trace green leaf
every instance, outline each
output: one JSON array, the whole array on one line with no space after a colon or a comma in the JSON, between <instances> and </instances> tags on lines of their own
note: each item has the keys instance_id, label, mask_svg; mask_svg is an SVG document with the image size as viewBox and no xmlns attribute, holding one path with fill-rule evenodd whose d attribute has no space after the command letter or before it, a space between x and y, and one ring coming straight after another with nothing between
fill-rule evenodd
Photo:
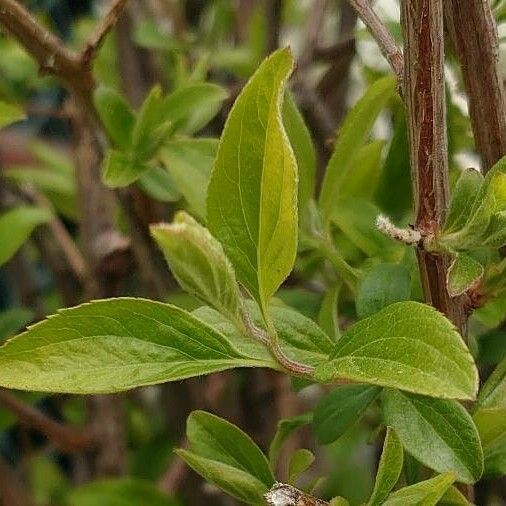
<instances>
[{"instance_id":1,"label":"green leaf","mask_svg":"<svg viewBox=\"0 0 506 506\"><path fill-rule=\"evenodd\" d=\"M388 427L383 447L383 451L380 460L374 488L372 495L368 502L368 506L381 506L398 481L402 471L403 465L403 450L401 442L393 429Z\"/></svg>"},{"instance_id":2,"label":"green leaf","mask_svg":"<svg viewBox=\"0 0 506 506\"><path fill-rule=\"evenodd\" d=\"M470 256L459 252L455 257L447 273L447 289L451 297L456 297L463 294L474 285L483 277L484 271L483 265Z\"/></svg>"},{"instance_id":3,"label":"green leaf","mask_svg":"<svg viewBox=\"0 0 506 506\"><path fill-rule=\"evenodd\" d=\"M364 277L358 289L355 304L358 317L362 319L372 315L391 304L397 302L409 300L411 293L411 278L410 273L404 265L388 264L378 264L371 269Z\"/></svg>"},{"instance_id":4,"label":"green leaf","mask_svg":"<svg viewBox=\"0 0 506 506\"><path fill-rule=\"evenodd\" d=\"M328 444L333 442L339 438L352 426L357 422L368 407L375 399L381 391L379 387L364 385L349 385L340 387L325 396L319 403L314 411L313 420L313 426L315 434L320 443L324 444Z\"/></svg>"},{"instance_id":5,"label":"green leaf","mask_svg":"<svg viewBox=\"0 0 506 506\"><path fill-rule=\"evenodd\" d=\"M70 506L95 506L99 505L116 506L135 506L141 504L149 504L149 506L176 506L178 503L158 490L154 484L146 481L129 478L119 478L93 482L79 487L71 491L67 498L67 504Z\"/></svg>"},{"instance_id":6,"label":"green leaf","mask_svg":"<svg viewBox=\"0 0 506 506\"><path fill-rule=\"evenodd\" d=\"M201 138L193 139L179 138L168 142L160 151L160 159L175 182L178 189L185 198L194 212L204 220L206 216L206 193L213 164L216 155L218 140Z\"/></svg>"},{"instance_id":7,"label":"green leaf","mask_svg":"<svg viewBox=\"0 0 506 506\"><path fill-rule=\"evenodd\" d=\"M104 160L103 175L103 180L106 185L113 188L124 187L134 182L151 169L151 166L145 163L138 162L133 159L130 154L114 150L109 150Z\"/></svg>"},{"instance_id":8,"label":"green leaf","mask_svg":"<svg viewBox=\"0 0 506 506\"><path fill-rule=\"evenodd\" d=\"M376 189L381 173L381 157L385 143L383 140L377 140L369 143L359 149L352 162L352 166L348 175L347 179L343 181L340 187L339 194L341 198L359 198L367 200L371 199Z\"/></svg>"},{"instance_id":9,"label":"green leaf","mask_svg":"<svg viewBox=\"0 0 506 506\"><path fill-rule=\"evenodd\" d=\"M159 224L150 226L151 233L162 250L171 270L181 287L188 292L202 300L230 318L235 323L241 325L241 297L232 266L226 257L220 243L209 233L207 229L196 222L191 216L184 212L178 212L172 224Z\"/></svg>"},{"instance_id":10,"label":"green leaf","mask_svg":"<svg viewBox=\"0 0 506 506\"><path fill-rule=\"evenodd\" d=\"M7 211L0 215L0 266L6 263L26 241L37 226L48 222L51 218L51 214L48 210L36 207L20 206Z\"/></svg>"},{"instance_id":11,"label":"green leaf","mask_svg":"<svg viewBox=\"0 0 506 506\"><path fill-rule=\"evenodd\" d=\"M333 154L327 167L319 199L319 204L325 223L328 223L336 208L336 199L341 196L340 191L343 182L348 179L354 157L357 151L366 141L377 117L394 94L396 82L394 77L388 76L377 81L371 85L365 94L347 115L340 129Z\"/></svg>"},{"instance_id":12,"label":"green leaf","mask_svg":"<svg viewBox=\"0 0 506 506\"><path fill-rule=\"evenodd\" d=\"M196 472L205 478L205 480L211 483L231 496L248 504L259 506L263 505L263 495L267 492L268 488L259 480L250 474L235 467L212 459L206 458L187 450L179 449L174 452L181 458Z\"/></svg>"},{"instance_id":13,"label":"green leaf","mask_svg":"<svg viewBox=\"0 0 506 506\"><path fill-rule=\"evenodd\" d=\"M453 190L449 209L444 228L445 233L458 230L465 224L466 220L469 216L477 194L483 182L484 178L480 172L471 168L462 171Z\"/></svg>"},{"instance_id":14,"label":"green leaf","mask_svg":"<svg viewBox=\"0 0 506 506\"><path fill-rule=\"evenodd\" d=\"M10 168L4 172L5 177L19 184L31 184L43 191L47 191L69 196L74 197L76 193L76 185L71 175L62 173L49 169L26 167L21 167L17 166L16 168Z\"/></svg>"},{"instance_id":15,"label":"green leaf","mask_svg":"<svg viewBox=\"0 0 506 506\"><path fill-rule=\"evenodd\" d=\"M249 436L237 427L224 419L203 411L193 411L187 419L187 435L191 451L203 457L209 458L227 464L250 474L270 488L275 480L266 457Z\"/></svg>"},{"instance_id":16,"label":"green leaf","mask_svg":"<svg viewBox=\"0 0 506 506\"><path fill-rule=\"evenodd\" d=\"M418 460L428 467L440 473L450 471L455 473L458 480L467 483L474 483L481 477L483 470L483 454L477 429L472 419L463 406L455 401L425 397L405 393L395 390L386 390L383 399L383 409L385 422L394 428L406 450Z\"/></svg>"},{"instance_id":17,"label":"green leaf","mask_svg":"<svg viewBox=\"0 0 506 506\"><path fill-rule=\"evenodd\" d=\"M0 313L0 340L3 340L13 335L32 321L34 314L31 310L23 308L16 308L7 310Z\"/></svg>"},{"instance_id":18,"label":"green leaf","mask_svg":"<svg viewBox=\"0 0 506 506\"><path fill-rule=\"evenodd\" d=\"M259 304L265 317L268 301L291 271L295 259L297 243L297 170L295 158L281 121L281 111L285 82L293 67L293 58L288 48L277 51L264 61L242 91L229 114L222 136L208 191L207 218L210 231L222 244L235 269L239 280Z\"/></svg>"},{"instance_id":19,"label":"green leaf","mask_svg":"<svg viewBox=\"0 0 506 506\"><path fill-rule=\"evenodd\" d=\"M175 202L179 200L181 196L172 177L170 175L164 168L157 166L152 166L139 177L138 183L141 189L149 196L162 202Z\"/></svg>"},{"instance_id":20,"label":"green leaf","mask_svg":"<svg viewBox=\"0 0 506 506\"><path fill-rule=\"evenodd\" d=\"M288 468L288 483L294 484L298 477L306 471L307 471L314 461L315 457L313 453L306 449L298 449L290 458Z\"/></svg>"},{"instance_id":21,"label":"green leaf","mask_svg":"<svg viewBox=\"0 0 506 506\"><path fill-rule=\"evenodd\" d=\"M400 490L390 495L387 500L383 503L383 506L435 506L451 486L455 480L455 475L451 472L440 475L428 480L420 482Z\"/></svg>"},{"instance_id":22,"label":"green leaf","mask_svg":"<svg viewBox=\"0 0 506 506\"><path fill-rule=\"evenodd\" d=\"M271 305L269 310L273 325L277 332L281 349L290 358L311 365L321 363L333 349L335 342L330 338L311 320L291 308ZM225 335L231 344L245 356L253 357L262 362L263 366L279 370L280 366L272 358L266 347L259 342L243 335L226 319L218 313L210 308L200 308L193 312L197 317ZM261 325L262 318L258 309L250 300L251 304L246 304L256 326Z\"/></svg>"},{"instance_id":23,"label":"green leaf","mask_svg":"<svg viewBox=\"0 0 506 506\"><path fill-rule=\"evenodd\" d=\"M490 223L485 233L485 237L483 245L495 248L500 248L506 245L506 211L502 211L495 214L491 217Z\"/></svg>"},{"instance_id":24,"label":"green leaf","mask_svg":"<svg viewBox=\"0 0 506 506\"><path fill-rule=\"evenodd\" d=\"M298 202L299 212L303 211L311 198L314 196L314 190L316 170L316 154L311 135L298 108L293 96L290 92L286 92L283 106L283 120L289 140L294 152L297 163L299 179L298 184Z\"/></svg>"},{"instance_id":25,"label":"green leaf","mask_svg":"<svg viewBox=\"0 0 506 506\"><path fill-rule=\"evenodd\" d=\"M451 486L446 492L438 503L437 502L438 506L472 506L471 504L459 490L455 486Z\"/></svg>"},{"instance_id":26,"label":"green leaf","mask_svg":"<svg viewBox=\"0 0 506 506\"><path fill-rule=\"evenodd\" d=\"M317 367L315 377L322 381L329 381L340 378L398 388L416 393L447 398L474 399L478 389L478 374L472 358L462 339L451 323L440 313L428 305L410 301L391 304L374 315L358 322L346 331L338 342L328 361Z\"/></svg>"},{"instance_id":27,"label":"green leaf","mask_svg":"<svg viewBox=\"0 0 506 506\"><path fill-rule=\"evenodd\" d=\"M173 125L174 129L181 133L191 134L200 130L218 113L224 100L228 98L228 92L222 87L212 83L198 83L187 85L178 89L164 98L160 106L160 115L164 121L168 121Z\"/></svg>"},{"instance_id":28,"label":"green leaf","mask_svg":"<svg viewBox=\"0 0 506 506\"><path fill-rule=\"evenodd\" d=\"M271 469L275 469L281 448L291 434L300 428L311 423L313 417L312 413L304 413L306 414L296 416L288 419L280 420L277 425L277 429L269 447L269 460Z\"/></svg>"},{"instance_id":29,"label":"green leaf","mask_svg":"<svg viewBox=\"0 0 506 506\"><path fill-rule=\"evenodd\" d=\"M114 142L117 147L123 150L127 150L131 148L132 140L132 133L136 119L133 111L123 97L115 90L111 88L100 86L94 93L94 103L97 111L110 139Z\"/></svg>"},{"instance_id":30,"label":"green leaf","mask_svg":"<svg viewBox=\"0 0 506 506\"><path fill-rule=\"evenodd\" d=\"M142 299L120 298L96 301L60 311L46 320L32 326L25 332L10 340L0 348L0 386L23 390L76 393L111 393L146 385L198 376L237 367L263 366L264 362L254 357L242 354L221 334L185 311L170 305Z\"/></svg>"},{"instance_id":31,"label":"green leaf","mask_svg":"<svg viewBox=\"0 0 506 506\"><path fill-rule=\"evenodd\" d=\"M16 105L0 101L0 129L11 124L22 120L26 117L24 112L21 108Z\"/></svg>"},{"instance_id":32,"label":"green leaf","mask_svg":"<svg viewBox=\"0 0 506 506\"><path fill-rule=\"evenodd\" d=\"M339 294L341 290L341 283L335 283L332 287L328 288L324 295L318 315L318 322L320 326L331 338L336 340L340 337L340 333L338 317L338 308Z\"/></svg>"},{"instance_id":33,"label":"green leaf","mask_svg":"<svg viewBox=\"0 0 506 506\"><path fill-rule=\"evenodd\" d=\"M506 410L506 359L503 359L496 368L482 387L478 399L478 407L483 408L501 408Z\"/></svg>"}]
</instances>

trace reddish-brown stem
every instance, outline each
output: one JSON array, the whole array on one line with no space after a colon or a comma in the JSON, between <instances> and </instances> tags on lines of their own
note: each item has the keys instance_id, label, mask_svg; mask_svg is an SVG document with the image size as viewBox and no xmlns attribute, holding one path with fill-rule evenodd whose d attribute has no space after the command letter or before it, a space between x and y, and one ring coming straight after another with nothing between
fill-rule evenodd
<instances>
[{"instance_id":1,"label":"reddish-brown stem","mask_svg":"<svg viewBox=\"0 0 506 506\"><path fill-rule=\"evenodd\" d=\"M404 92L406 105L410 148L410 155L415 204L415 228L424 236L436 234L444 222L448 205L448 171L444 71L443 0L405 0L402 4L402 25L405 43L404 58ZM431 253L418 246L417 253L423 288L426 302L431 304L450 318L464 336L466 332L466 319L464 299L450 297L446 284L446 277L450 262L448 255Z\"/></svg>"},{"instance_id":2,"label":"reddish-brown stem","mask_svg":"<svg viewBox=\"0 0 506 506\"><path fill-rule=\"evenodd\" d=\"M0 404L15 415L21 423L42 433L57 447L61 450L67 452L81 451L84 449L89 449L93 443L93 439L92 435L81 430L73 429L53 420L45 415L35 408L22 402L12 394L6 390L0 388Z\"/></svg>"}]
</instances>

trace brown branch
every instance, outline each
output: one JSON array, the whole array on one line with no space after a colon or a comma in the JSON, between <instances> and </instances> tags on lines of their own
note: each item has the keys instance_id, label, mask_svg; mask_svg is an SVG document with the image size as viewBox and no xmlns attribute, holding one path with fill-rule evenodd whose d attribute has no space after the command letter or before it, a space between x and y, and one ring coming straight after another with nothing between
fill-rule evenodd
<instances>
[{"instance_id":1,"label":"brown branch","mask_svg":"<svg viewBox=\"0 0 506 506\"><path fill-rule=\"evenodd\" d=\"M316 498L301 491L293 486L281 483L277 483L263 496L269 506L326 506L330 503Z\"/></svg>"},{"instance_id":2,"label":"brown branch","mask_svg":"<svg viewBox=\"0 0 506 506\"><path fill-rule=\"evenodd\" d=\"M460 64L469 104L470 119L478 152L482 159L484 170L490 169L506 152L506 107L505 92L499 67L499 49L497 28L489 2L481 0L466 0L464 9L461 0L444 0L445 23Z\"/></svg>"},{"instance_id":3,"label":"brown branch","mask_svg":"<svg viewBox=\"0 0 506 506\"><path fill-rule=\"evenodd\" d=\"M89 68L93 59L102 45L106 37L116 24L128 0L113 0L107 13L98 25L92 34L88 39L80 56L82 65L87 68Z\"/></svg>"},{"instance_id":4,"label":"brown branch","mask_svg":"<svg viewBox=\"0 0 506 506\"><path fill-rule=\"evenodd\" d=\"M389 31L373 9L369 0L348 0L351 6L357 11L358 15L370 32L376 41L382 54L387 60L398 79L399 86L402 88L403 84L404 70L403 55Z\"/></svg>"},{"instance_id":5,"label":"brown branch","mask_svg":"<svg viewBox=\"0 0 506 506\"><path fill-rule=\"evenodd\" d=\"M0 389L0 404L5 408L13 413L23 425L35 429L43 434L57 447L61 450L67 452L75 452L90 448L93 443L93 438L90 433L68 427L48 417L35 408L21 401L5 389Z\"/></svg>"},{"instance_id":6,"label":"brown branch","mask_svg":"<svg viewBox=\"0 0 506 506\"><path fill-rule=\"evenodd\" d=\"M410 147L410 157L414 192L416 221L415 228L424 236L435 234L444 223L448 202L448 171L444 71L443 0L406 0L402 3L401 20L405 41L404 86ZM462 298L451 298L446 287L446 277L450 262L448 255L428 253L421 247L417 247L417 253L425 299L429 303L448 316L465 336L466 332L466 317Z\"/></svg>"}]
</instances>

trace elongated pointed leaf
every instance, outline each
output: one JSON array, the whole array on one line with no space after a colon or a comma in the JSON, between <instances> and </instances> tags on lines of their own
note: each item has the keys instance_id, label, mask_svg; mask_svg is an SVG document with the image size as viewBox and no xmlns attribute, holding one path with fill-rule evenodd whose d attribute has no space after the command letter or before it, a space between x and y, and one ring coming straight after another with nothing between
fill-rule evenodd
<instances>
[{"instance_id":1,"label":"elongated pointed leaf","mask_svg":"<svg viewBox=\"0 0 506 506\"><path fill-rule=\"evenodd\" d=\"M222 313L228 316L232 321L240 323L241 319L240 309L241 305L241 298L232 266L226 257L220 243L210 234L206 228L200 225L187 213L181 212L176 215L173 224L160 224L150 226L151 233L162 250L167 261L174 275L183 289L196 296Z\"/></svg>"},{"instance_id":2,"label":"elongated pointed leaf","mask_svg":"<svg viewBox=\"0 0 506 506\"><path fill-rule=\"evenodd\" d=\"M383 506L435 506L451 486L455 480L455 475L452 473L445 473L428 480L420 482L400 490L390 495L387 500L383 503Z\"/></svg>"},{"instance_id":3,"label":"elongated pointed leaf","mask_svg":"<svg viewBox=\"0 0 506 506\"><path fill-rule=\"evenodd\" d=\"M227 120L221 140L208 191L207 218L210 231L222 244L236 271L238 279L258 302L264 313L269 299L291 271L295 259L297 240L297 169L294 155L287 138L281 119L281 112L285 83L293 65L293 59L288 48L277 51L264 61L240 94Z\"/></svg>"},{"instance_id":4,"label":"elongated pointed leaf","mask_svg":"<svg viewBox=\"0 0 506 506\"><path fill-rule=\"evenodd\" d=\"M25 206L21 206L5 212L0 215L0 266L7 262L23 244L37 226L47 222L51 219L51 213L45 209Z\"/></svg>"},{"instance_id":5,"label":"elongated pointed leaf","mask_svg":"<svg viewBox=\"0 0 506 506\"><path fill-rule=\"evenodd\" d=\"M174 181L168 172L163 168L155 165L151 167L139 177L138 184L143 191L152 198L164 202L176 202L182 197L178 190Z\"/></svg>"},{"instance_id":6,"label":"elongated pointed leaf","mask_svg":"<svg viewBox=\"0 0 506 506\"><path fill-rule=\"evenodd\" d=\"M309 469L315 459L314 454L310 451L306 449L298 449L290 458L288 468L288 480L290 484L294 484L299 476Z\"/></svg>"},{"instance_id":7,"label":"elongated pointed leaf","mask_svg":"<svg viewBox=\"0 0 506 506\"><path fill-rule=\"evenodd\" d=\"M449 295L455 297L464 293L482 278L484 271L484 266L470 256L459 252L456 256L447 273L447 286Z\"/></svg>"},{"instance_id":8,"label":"elongated pointed leaf","mask_svg":"<svg viewBox=\"0 0 506 506\"><path fill-rule=\"evenodd\" d=\"M352 426L358 421L363 413L379 394L381 390L379 387L364 385L351 385L338 388L324 397L319 403L314 411L313 422L313 426L316 437L321 443L326 444L332 443L340 437Z\"/></svg>"},{"instance_id":9,"label":"elongated pointed leaf","mask_svg":"<svg viewBox=\"0 0 506 506\"><path fill-rule=\"evenodd\" d=\"M329 221L334 212L336 200L340 195L340 187L347 178L356 152L366 141L377 117L395 92L395 78L390 76L378 80L372 85L361 99L347 115L339 132L334 151L327 167L319 199L320 208L325 222Z\"/></svg>"},{"instance_id":10,"label":"elongated pointed leaf","mask_svg":"<svg viewBox=\"0 0 506 506\"><path fill-rule=\"evenodd\" d=\"M369 499L368 506L381 506L399 479L403 466L403 449L400 441L394 430L388 427L385 439L374 488L371 498Z\"/></svg>"},{"instance_id":11,"label":"elongated pointed leaf","mask_svg":"<svg viewBox=\"0 0 506 506\"><path fill-rule=\"evenodd\" d=\"M481 408L501 408L506 410L506 359L503 359L495 369L481 389L478 399L478 406Z\"/></svg>"},{"instance_id":12,"label":"elongated pointed leaf","mask_svg":"<svg viewBox=\"0 0 506 506\"><path fill-rule=\"evenodd\" d=\"M275 482L274 478L266 457L249 436L236 426L224 419L203 411L193 411L187 419L187 435L191 450L200 456L212 459L234 467L250 474L269 487Z\"/></svg>"},{"instance_id":13,"label":"elongated pointed leaf","mask_svg":"<svg viewBox=\"0 0 506 506\"><path fill-rule=\"evenodd\" d=\"M103 162L103 174L102 179L107 186L114 188L127 186L131 184L148 172L152 167L146 163L140 162L133 159L130 154L114 150L109 150Z\"/></svg>"},{"instance_id":14,"label":"elongated pointed leaf","mask_svg":"<svg viewBox=\"0 0 506 506\"><path fill-rule=\"evenodd\" d=\"M404 393L396 390L387 390L383 398L383 409L385 422L394 428L406 450L418 460L428 467L442 473L450 471L455 473L458 480L467 483L474 483L481 477L483 470L483 454L477 429L472 419L465 409L458 402L442 399L437 399Z\"/></svg>"},{"instance_id":15,"label":"elongated pointed leaf","mask_svg":"<svg viewBox=\"0 0 506 506\"><path fill-rule=\"evenodd\" d=\"M78 393L110 393L134 388L139 386L183 379L236 367L261 366L263 362L241 353L221 334L185 311L170 305L142 299L121 298L96 301L69 309L62 310L48 319L37 324L0 347L0 385L4 387L25 390Z\"/></svg>"},{"instance_id":16,"label":"elongated pointed leaf","mask_svg":"<svg viewBox=\"0 0 506 506\"><path fill-rule=\"evenodd\" d=\"M478 386L478 374L472 358L462 339L453 326L443 315L427 305L409 301L391 304L374 315L359 322L346 331L338 342L328 362L321 364L316 370L316 377L322 381L331 381L335 378L343 378L385 386L394 387L416 393L447 398L473 399L476 395Z\"/></svg>"}]
</instances>

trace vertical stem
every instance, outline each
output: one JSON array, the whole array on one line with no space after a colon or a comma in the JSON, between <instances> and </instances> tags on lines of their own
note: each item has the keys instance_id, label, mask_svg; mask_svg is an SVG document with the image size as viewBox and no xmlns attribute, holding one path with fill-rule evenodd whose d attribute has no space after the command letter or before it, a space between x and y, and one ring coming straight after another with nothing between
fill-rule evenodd
<instances>
[{"instance_id":1,"label":"vertical stem","mask_svg":"<svg viewBox=\"0 0 506 506\"><path fill-rule=\"evenodd\" d=\"M506 153L506 102L504 86L499 67L499 48L497 28L489 2L482 0L466 0L464 9L461 0L444 0L445 22L453 47L461 65L462 74L468 98L471 123L477 148L482 160L485 172Z\"/></svg>"},{"instance_id":2,"label":"vertical stem","mask_svg":"<svg viewBox=\"0 0 506 506\"><path fill-rule=\"evenodd\" d=\"M403 0L401 19L405 42L404 61L404 91L406 104L410 150L410 155L415 204L416 227L423 236L435 234L444 223L448 204L448 163L445 106L444 67L443 6L443 0ZM446 288L446 276L450 261L449 255L433 254L418 247L417 252L425 300L450 318L464 336L466 329L466 318L463 298L451 298Z\"/></svg>"}]
</instances>

